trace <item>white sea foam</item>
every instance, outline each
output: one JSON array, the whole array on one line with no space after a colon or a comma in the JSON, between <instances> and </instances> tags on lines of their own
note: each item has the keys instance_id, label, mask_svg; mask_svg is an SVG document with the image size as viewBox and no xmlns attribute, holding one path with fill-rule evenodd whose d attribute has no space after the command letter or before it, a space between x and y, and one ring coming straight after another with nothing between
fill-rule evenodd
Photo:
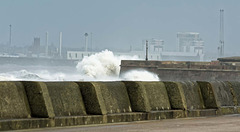
<instances>
[{"instance_id":1,"label":"white sea foam","mask_svg":"<svg viewBox=\"0 0 240 132\"><path fill-rule=\"evenodd\" d=\"M128 72L124 74L119 77L120 67L121 60L136 60L139 58L136 56L115 56L110 50L106 50L95 54L88 57L84 57L82 61L78 62L77 67L63 66L25 66L9 64L0 66L0 81L16 81L20 80L29 81L82 81L114 81L127 80L150 81L159 81L158 77L154 74L147 71L141 70L136 70Z\"/></svg>"},{"instance_id":2,"label":"white sea foam","mask_svg":"<svg viewBox=\"0 0 240 132\"><path fill-rule=\"evenodd\" d=\"M83 58L83 60L78 63L77 68L77 69L81 74L90 77L87 79L94 80L102 80L100 81L109 80L130 80L149 81L157 81L159 80L158 76L154 74L144 70L134 70L126 73L121 77L123 78L119 78L120 66L121 60L135 60L140 59L136 56L115 56L112 51L106 50L99 53L92 55L88 57L87 56Z\"/></svg>"},{"instance_id":3,"label":"white sea foam","mask_svg":"<svg viewBox=\"0 0 240 132\"><path fill-rule=\"evenodd\" d=\"M158 75L155 74L142 69L140 70L132 70L123 74L121 77L124 79L122 80L135 81L158 81L160 80L158 76Z\"/></svg>"}]
</instances>

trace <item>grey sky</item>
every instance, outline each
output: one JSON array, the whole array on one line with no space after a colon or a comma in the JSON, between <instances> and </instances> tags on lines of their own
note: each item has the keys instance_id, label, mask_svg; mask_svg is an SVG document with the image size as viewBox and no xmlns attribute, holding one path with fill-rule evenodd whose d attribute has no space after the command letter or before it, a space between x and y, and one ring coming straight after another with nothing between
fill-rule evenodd
<instances>
[{"instance_id":1,"label":"grey sky","mask_svg":"<svg viewBox=\"0 0 240 132\"><path fill-rule=\"evenodd\" d=\"M226 52L238 52L240 47L239 43L240 19L240 0L0 0L0 43L7 43L9 39L9 24L12 24L13 30L13 45L32 45L33 37L37 36L41 37L41 44L45 45L45 32L49 31L49 43L58 43L59 31L63 32L63 46L72 47L84 47L84 32L93 33L93 44L99 48L122 49L128 49L131 45L135 47L141 47L142 39L151 38L156 38L164 40L167 49L172 50L176 49L176 33L185 31L190 32L199 32L201 37L205 42L206 51L216 52L219 41L219 10L224 8L225 26L225 42Z\"/></svg>"}]
</instances>

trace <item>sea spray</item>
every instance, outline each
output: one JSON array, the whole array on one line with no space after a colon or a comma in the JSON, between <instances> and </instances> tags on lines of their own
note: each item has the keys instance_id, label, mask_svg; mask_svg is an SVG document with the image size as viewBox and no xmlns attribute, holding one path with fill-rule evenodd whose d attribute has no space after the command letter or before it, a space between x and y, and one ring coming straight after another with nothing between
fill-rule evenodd
<instances>
[{"instance_id":1,"label":"sea spray","mask_svg":"<svg viewBox=\"0 0 240 132\"><path fill-rule=\"evenodd\" d=\"M37 65L31 66L33 65L26 66L10 64L0 66L0 81L115 81L127 80L150 81L158 81L158 77L154 74L143 70L136 70L130 71L124 74L119 77L120 67L121 60L139 60L137 56L118 56L114 55L112 51L107 50L94 54L90 56L86 56L82 61L79 61L76 67L62 66L45 66Z\"/></svg>"},{"instance_id":2,"label":"sea spray","mask_svg":"<svg viewBox=\"0 0 240 132\"><path fill-rule=\"evenodd\" d=\"M159 80L158 76L145 70L135 70L125 73L120 79L119 77L121 60L138 60L140 59L136 56L115 56L112 51L106 50L99 53L97 53L88 57L89 56L84 57L83 60L78 63L76 67L80 74L86 76L90 77L90 80L101 81L105 81L124 80L129 80L148 81L157 81Z\"/></svg>"},{"instance_id":3,"label":"sea spray","mask_svg":"<svg viewBox=\"0 0 240 132\"><path fill-rule=\"evenodd\" d=\"M132 81L160 81L160 80L158 76L158 75L155 74L142 69L138 70L132 70L122 74L121 77L123 80Z\"/></svg>"}]
</instances>

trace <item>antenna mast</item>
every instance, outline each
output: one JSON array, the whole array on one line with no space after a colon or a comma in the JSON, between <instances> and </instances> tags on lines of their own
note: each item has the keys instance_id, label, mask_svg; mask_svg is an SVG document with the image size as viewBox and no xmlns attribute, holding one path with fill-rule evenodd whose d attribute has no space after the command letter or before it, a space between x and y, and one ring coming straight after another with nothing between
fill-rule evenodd
<instances>
[{"instance_id":1,"label":"antenna mast","mask_svg":"<svg viewBox=\"0 0 240 132\"><path fill-rule=\"evenodd\" d=\"M48 55L48 32L46 32L46 58Z\"/></svg>"},{"instance_id":2,"label":"antenna mast","mask_svg":"<svg viewBox=\"0 0 240 132\"><path fill-rule=\"evenodd\" d=\"M146 61L148 61L148 40L146 40Z\"/></svg>"},{"instance_id":3,"label":"antenna mast","mask_svg":"<svg viewBox=\"0 0 240 132\"><path fill-rule=\"evenodd\" d=\"M12 33L11 29L12 25L10 24L9 26L10 30L9 43L10 47L11 46L12 40L12 36L11 31Z\"/></svg>"},{"instance_id":4,"label":"antenna mast","mask_svg":"<svg viewBox=\"0 0 240 132\"><path fill-rule=\"evenodd\" d=\"M60 32L59 37L60 41L59 39L59 56L62 57L62 52L61 54L62 50L62 32Z\"/></svg>"},{"instance_id":5,"label":"antenna mast","mask_svg":"<svg viewBox=\"0 0 240 132\"><path fill-rule=\"evenodd\" d=\"M224 55L224 10L222 9L220 9L220 44L218 50L219 48L219 54L222 58Z\"/></svg>"}]
</instances>

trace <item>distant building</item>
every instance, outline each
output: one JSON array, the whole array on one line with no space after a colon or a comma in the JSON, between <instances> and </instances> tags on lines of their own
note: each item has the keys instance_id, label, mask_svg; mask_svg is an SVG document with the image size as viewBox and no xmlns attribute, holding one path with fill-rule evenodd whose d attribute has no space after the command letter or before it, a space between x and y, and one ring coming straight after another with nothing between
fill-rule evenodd
<instances>
[{"instance_id":1,"label":"distant building","mask_svg":"<svg viewBox=\"0 0 240 132\"><path fill-rule=\"evenodd\" d=\"M164 41L159 39L148 39L148 60L159 60L166 61L164 60L187 61L203 61L204 55L203 51L204 45L204 41L201 41L203 40L199 38L199 33L187 32L183 33L179 33L177 34L178 46L178 50L177 52L169 51L165 51L164 48ZM125 55L132 56L136 56L140 59L145 59L146 57L146 50L145 52L146 46L146 40L143 40L143 50L139 51L136 51L132 50L129 52L114 52L114 55L118 56ZM76 51L67 51L67 59L72 60L82 60L85 56L89 56L96 53L96 52Z\"/></svg>"},{"instance_id":2,"label":"distant building","mask_svg":"<svg viewBox=\"0 0 240 132\"><path fill-rule=\"evenodd\" d=\"M177 33L177 44L178 44L177 48L179 52L191 52L196 53L203 54L203 50L204 42L200 37L199 33L193 32L181 32Z\"/></svg>"},{"instance_id":3,"label":"distant building","mask_svg":"<svg viewBox=\"0 0 240 132\"><path fill-rule=\"evenodd\" d=\"M34 40L32 46L30 46L29 50L31 55L29 56L35 57L39 57L41 47L40 46L40 38L38 37L34 37Z\"/></svg>"}]
</instances>

